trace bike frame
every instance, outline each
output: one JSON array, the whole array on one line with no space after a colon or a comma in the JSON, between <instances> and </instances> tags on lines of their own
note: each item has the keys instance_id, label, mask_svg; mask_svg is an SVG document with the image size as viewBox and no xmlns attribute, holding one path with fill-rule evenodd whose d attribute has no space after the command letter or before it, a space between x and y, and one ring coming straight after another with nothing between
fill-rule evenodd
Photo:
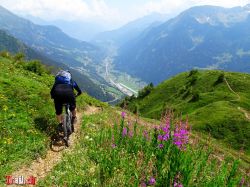
<instances>
[{"instance_id":1,"label":"bike frame","mask_svg":"<svg viewBox=\"0 0 250 187\"><path fill-rule=\"evenodd\" d=\"M72 114L69 108L71 106L68 104L64 104L65 110L64 118L63 123L64 139L67 147L68 145L68 141L69 137L72 132L72 123L71 125Z\"/></svg>"}]
</instances>

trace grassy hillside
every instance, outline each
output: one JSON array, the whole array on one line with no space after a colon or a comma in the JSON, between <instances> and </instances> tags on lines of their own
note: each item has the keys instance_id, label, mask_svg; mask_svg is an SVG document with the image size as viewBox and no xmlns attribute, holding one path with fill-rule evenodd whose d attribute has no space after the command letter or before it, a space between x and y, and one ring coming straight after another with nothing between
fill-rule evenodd
<instances>
[{"instance_id":1,"label":"grassy hillside","mask_svg":"<svg viewBox=\"0 0 250 187\"><path fill-rule=\"evenodd\" d=\"M54 116L54 111L52 103L50 99L49 88L53 82L52 77L45 73L39 75L31 71L25 70L25 66L15 63L11 57L5 58L0 56L0 111L1 109L0 118L0 132L1 136L0 143L0 166L1 164L0 176L3 176L23 162L26 162L44 153L46 149L46 143L48 140L48 135L55 125Z\"/></svg>"},{"instance_id":2,"label":"grassy hillside","mask_svg":"<svg viewBox=\"0 0 250 187\"><path fill-rule=\"evenodd\" d=\"M152 88L149 87L141 91L138 98L126 98L122 105L126 104L131 111L138 111L142 116L160 119L162 114L169 109L173 110L178 115L188 116L194 130L200 131L209 134L218 139L222 140L235 149L239 149L243 148L250 155L250 122L249 118L250 108L250 74L225 72L219 71L199 71L193 70L189 72L180 74L162 83L156 87ZM226 82L226 80L232 89L231 91Z\"/></svg>"},{"instance_id":3,"label":"grassy hillside","mask_svg":"<svg viewBox=\"0 0 250 187\"><path fill-rule=\"evenodd\" d=\"M50 97L50 89L54 81L54 77L46 72L47 71L42 65L35 61L18 61L15 56L11 56L7 53L2 53L0 57L0 138L0 174L2 183L5 179L4 176L9 174L21 165L29 163L32 160L44 155L48 147L50 141L50 137L55 131L57 123L55 119L55 114L53 102ZM84 107L87 102L92 103L96 101L85 94L78 99L79 108Z\"/></svg>"},{"instance_id":4,"label":"grassy hillside","mask_svg":"<svg viewBox=\"0 0 250 187\"><path fill-rule=\"evenodd\" d=\"M108 186L112 187L123 186L200 186L208 187L213 186L247 186L249 181L248 176L240 172L237 168L239 162L233 158L226 157L226 159L220 161L214 158L212 149L197 142L190 146L186 145L185 149L178 149L172 142L176 140L170 135L168 140L160 140L161 133L168 134L171 132L164 129L168 124L164 119L158 129L154 128L156 124L140 119L138 124L131 114L123 112L120 116L116 109L108 107L101 111L84 117L81 129L81 136L73 152L65 154L63 158L46 177L38 182L38 186L100 186Z\"/></svg>"}]
</instances>

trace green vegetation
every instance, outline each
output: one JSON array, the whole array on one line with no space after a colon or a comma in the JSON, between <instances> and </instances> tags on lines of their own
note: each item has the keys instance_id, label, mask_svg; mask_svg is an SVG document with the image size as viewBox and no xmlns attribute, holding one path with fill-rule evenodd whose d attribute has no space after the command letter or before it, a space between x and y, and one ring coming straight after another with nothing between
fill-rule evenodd
<instances>
[{"instance_id":1,"label":"green vegetation","mask_svg":"<svg viewBox=\"0 0 250 187\"><path fill-rule=\"evenodd\" d=\"M167 109L173 110L175 114L181 115L184 117L188 115L193 129L208 135L209 134L227 144L226 145L238 150L243 149L250 156L250 122L246 115L246 113L250 111L250 74L225 72L219 71L202 71L192 70L191 72L183 73L176 76L168 80L153 88L150 93L144 97L132 98L127 98L121 105L125 104L130 111L138 111L142 116L151 118L160 119L163 113ZM229 88L224 79L226 79L233 91Z\"/></svg>"},{"instance_id":2,"label":"green vegetation","mask_svg":"<svg viewBox=\"0 0 250 187\"><path fill-rule=\"evenodd\" d=\"M52 76L48 75L44 66L37 62L29 62L17 60L16 56L12 57L9 53L3 52L0 58L0 111L1 109L0 118L0 132L1 136L0 143L0 163L1 167L0 172L0 176L4 176L8 174L21 164L25 163L42 155L46 152L48 141L48 137L53 131L55 123L54 109L50 99L49 88L53 82Z\"/></svg>"},{"instance_id":3,"label":"green vegetation","mask_svg":"<svg viewBox=\"0 0 250 187\"><path fill-rule=\"evenodd\" d=\"M8 51L2 51L0 58L0 138L0 177L0 183L3 183L5 180L4 176L8 175L22 165L24 165L39 157L43 157L49 147L50 137L55 131L57 123L55 119L55 114L53 102L50 97L50 89L54 81L54 77L48 73L48 70L38 61L23 61L23 55L19 54L12 56ZM90 97L86 94L82 94L82 96L78 98L78 108L81 109L88 105L104 106L104 104Z\"/></svg>"},{"instance_id":4,"label":"green vegetation","mask_svg":"<svg viewBox=\"0 0 250 187\"><path fill-rule=\"evenodd\" d=\"M106 107L105 111L89 116L83 117L82 133L78 143L72 152L64 155L63 159L46 178L40 181L38 186L122 186L173 186L176 184L186 186L239 186L244 174L240 174L238 168L239 160L233 161L231 157L223 161L219 161L213 157L211 149L199 143L189 146L186 141L186 137L182 137L183 147L178 148L176 139L181 133L179 130L179 135L170 135L170 130L177 132L179 122L173 119L170 123L164 120L159 128L155 129L151 126L146 127L131 121L131 116L127 116L127 114L123 113L124 118L119 117L116 111ZM183 129L185 131L182 135L188 135L188 131ZM187 122L184 122L182 127L186 127ZM122 120L114 123L118 119Z\"/></svg>"},{"instance_id":5,"label":"green vegetation","mask_svg":"<svg viewBox=\"0 0 250 187\"><path fill-rule=\"evenodd\" d=\"M237 186L245 175L238 170L239 161L230 157L223 161L219 161L213 157L213 152L206 141L205 145L200 143L187 145L189 135L187 122L180 122L179 118L175 119L169 115L157 129L151 128L157 123L150 120L139 119L138 123L133 120L134 116L123 113L121 118L116 108L112 108L105 104L84 94L77 100L78 109L82 111L88 105L102 108L98 113L88 116L84 116L79 138L73 150L69 152L65 152L62 159L44 179L39 182L38 186L128 186L151 185L160 186L164 185L171 186L175 183L187 186L198 186L202 184L206 186ZM50 97L49 92L54 80L46 68L37 61L24 61L22 53L14 56L2 51L0 59L0 131L1 135L0 144L0 166L0 176L5 176L10 174L18 168L29 163L36 158L44 156L49 146L50 137L54 133L56 126L53 103ZM232 93L229 100L211 103L205 107L220 108L218 114L221 118L215 117L214 121L218 120L217 126L226 114L224 107L234 111L231 105L238 104L247 97L242 94L240 100ZM185 90L181 88L177 93L181 99L192 105L203 100L203 93L199 91L199 99L191 101L197 91L186 86ZM141 100L148 98L156 91L151 83L141 92ZM197 127L205 122L200 119L205 118L206 110L202 107L194 111L200 113L197 119L191 118L197 122ZM197 80L192 85L197 87L203 73L196 72ZM230 79L232 87L236 84L237 79ZM245 109L248 107L247 102L239 106ZM184 99L182 98L188 88L189 93ZM0 184L4 184L5 177L0 179ZM136 104L137 112L141 106ZM215 126L204 126L213 129ZM215 85L219 88L223 83ZM233 114L231 120L237 118ZM244 90L244 84L239 87ZM135 102L135 98L128 102ZM168 108L167 104L161 107ZM171 118L171 123L166 121ZM187 85L191 85L187 79ZM229 79L226 73L225 78ZM177 124L185 124L180 126Z\"/></svg>"}]
</instances>

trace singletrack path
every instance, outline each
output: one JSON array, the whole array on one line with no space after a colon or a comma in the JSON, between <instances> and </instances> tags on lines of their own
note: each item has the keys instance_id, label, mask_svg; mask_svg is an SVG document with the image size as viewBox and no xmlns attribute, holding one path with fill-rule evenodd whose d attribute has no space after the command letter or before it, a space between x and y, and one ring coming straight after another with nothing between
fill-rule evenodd
<instances>
[{"instance_id":1,"label":"singletrack path","mask_svg":"<svg viewBox=\"0 0 250 187\"><path fill-rule=\"evenodd\" d=\"M43 179L53 168L56 165L60 162L64 153L71 152L73 151L76 143L77 143L77 139L80 137L81 133L80 129L81 127L82 121L82 117L85 115L89 115L94 114L100 111L100 108L92 106L88 106L84 111L85 112L81 113L77 112L77 122L75 125L75 131L70 137L70 141L69 139L70 147L66 148L59 152L56 152L49 149L47 152L46 156L43 158L38 158L28 165L27 165L12 173L11 176L15 177L22 176L26 179L31 176L36 177L36 183L41 179ZM19 185L10 185L13 186L21 186ZM29 185L24 185L27 186Z\"/></svg>"},{"instance_id":2,"label":"singletrack path","mask_svg":"<svg viewBox=\"0 0 250 187\"><path fill-rule=\"evenodd\" d=\"M226 78L224 78L224 80L228 87L231 92L235 94L238 98L237 97L238 102L241 98L240 95L233 90L229 84ZM244 112L245 117L250 121L250 113L244 109L240 107L237 107L239 111L240 110L243 114Z\"/></svg>"}]
</instances>

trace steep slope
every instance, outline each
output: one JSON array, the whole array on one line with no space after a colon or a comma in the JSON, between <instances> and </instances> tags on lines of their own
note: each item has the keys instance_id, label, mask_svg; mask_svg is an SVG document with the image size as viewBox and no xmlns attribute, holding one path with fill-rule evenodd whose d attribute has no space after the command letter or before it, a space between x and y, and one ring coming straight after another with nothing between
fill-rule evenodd
<instances>
[{"instance_id":1,"label":"steep slope","mask_svg":"<svg viewBox=\"0 0 250 187\"><path fill-rule=\"evenodd\" d=\"M8 51L14 54L19 53L23 53L26 57L28 59L37 59L41 60L43 64L50 66L60 67L63 68L67 66L63 64L52 60L44 56L38 52L32 49L19 40L6 33L5 31L1 30L0 31L0 51Z\"/></svg>"},{"instance_id":2,"label":"steep slope","mask_svg":"<svg viewBox=\"0 0 250 187\"><path fill-rule=\"evenodd\" d=\"M80 66L86 61L90 63L91 62L95 61L96 58L94 54L99 50L96 47L86 42L79 41L68 36L55 26L43 26L37 25L25 19L19 17L10 12L4 8L0 6L0 29L5 31L12 35L16 38L22 41L27 45L35 49L40 52L42 52L51 58L59 62L72 66Z\"/></svg>"},{"instance_id":3,"label":"steep slope","mask_svg":"<svg viewBox=\"0 0 250 187\"><path fill-rule=\"evenodd\" d=\"M48 73L44 67L33 63L33 61L16 61L15 58L3 52L0 57L0 138L0 166L0 186L4 185L6 179L4 176L10 175L14 171L18 169L21 165L30 164L32 160L38 159L46 154L50 140L51 135L55 132L57 124L55 117L55 113L53 101L50 97L50 89L54 81L54 77ZM80 111L89 104L99 104L103 106L106 105L90 97L86 94L84 94L77 99L78 111Z\"/></svg>"},{"instance_id":4,"label":"steep slope","mask_svg":"<svg viewBox=\"0 0 250 187\"><path fill-rule=\"evenodd\" d=\"M249 6L227 9L218 7L208 6L201 6L192 8L182 13L178 16L157 27L151 29L135 39L134 41L122 47L115 61L116 67L149 82L158 83L173 75L193 68L218 69L245 72L250 72L249 37L250 20L249 13Z\"/></svg>"},{"instance_id":5,"label":"steep slope","mask_svg":"<svg viewBox=\"0 0 250 187\"><path fill-rule=\"evenodd\" d=\"M164 112L169 109L173 110L175 114L179 115L188 116L194 130L210 134L214 137L221 140L236 149L242 148L247 151L247 154L250 154L249 144L250 140L250 122L248 116L250 109L250 96L249 92L250 84L250 74L233 73L218 71L196 71L194 70L188 73L183 73L163 82L154 88L148 89L149 91L143 95L139 93L139 98L127 98L125 102L130 110L134 111L138 110L140 114L146 117L157 118L159 119Z\"/></svg>"},{"instance_id":6,"label":"steep slope","mask_svg":"<svg viewBox=\"0 0 250 187\"><path fill-rule=\"evenodd\" d=\"M22 65L13 61L9 55L7 59L1 56L0 59L0 131L0 153L1 151L0 162L1 167L0 172L0 176L6 176L8 172L19 166L19 164L24 163L39 156L44 154L46 150L46 144L48 141L48 135L53 132L56 123L55 121L53 104L50 98L49 88L53 82L53 77L45 73L39 75L33 72L26 70L25 65L32 64L27 62L28 63ZM6 180L2 177L1 179L1 181Z\"/></svg>"},{"instance_id":7,"label":"steep slope","mask_svg":"<svg viewBox=\"0 0 250 187\"><path fill-rule=\"evenodd\" d=\"M15 54L17 53L21 53L25 54L26 58L29 59L36 59L40 60L43 64L45 64L51 67L53 71L56 71L56 69L71 69L71 71L75 80L77 81L82 90L86 92L90 95L94 97L103 101L109 101L113 99L113 97L109 94L104 91L86 75L74 69L72 69L69 66L59 62L57 62L48 58L35 50L29 47L19 40L9 35L5 32L1 30L0 31L0 51L5 50Z\"/></svg>"}]
</instances>

